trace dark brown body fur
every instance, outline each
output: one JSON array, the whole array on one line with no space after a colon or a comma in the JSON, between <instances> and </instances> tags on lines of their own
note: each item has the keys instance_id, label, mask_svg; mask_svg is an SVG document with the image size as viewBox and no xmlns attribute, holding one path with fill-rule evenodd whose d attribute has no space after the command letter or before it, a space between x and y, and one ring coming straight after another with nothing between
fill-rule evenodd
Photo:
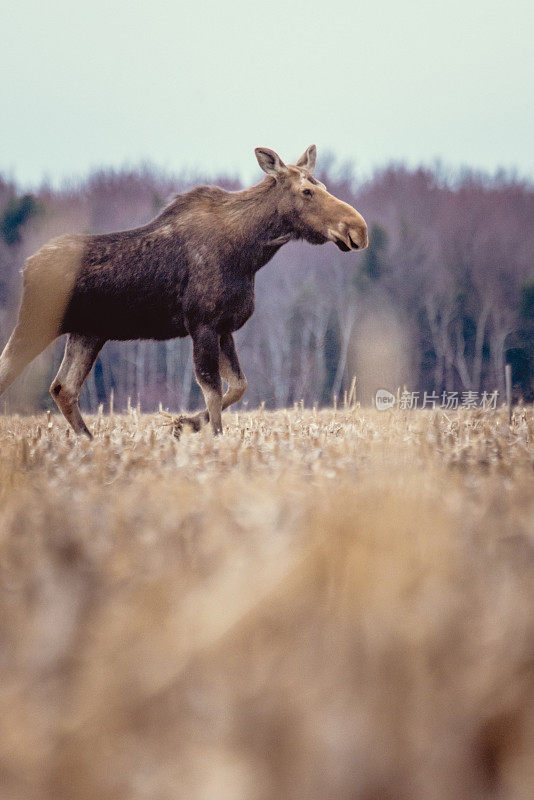
<instances>
[{"instance_id":1,"label":"dark brown body fur","mask_svg":"<svg viewBox=\"0 0 534 800\"><path fill-rule=\"evenodd\" d=\"M276 230L269 231L269 224L256 231L247 218L247 206L252 199L262 195L263 186L245 193L231 194L214 187L200 187L176 198L162 214L146 226L134 230L110 234L84 237L81 264L61 326L61 333L84 333L107 339L125 340L142 338L165 339L187 335L200 323L210 324L218 333L232 332L240 328L252 314L254 307L254 277L257 270L273 257L280 246L265 246L265 237L274 238Z\"/></svg>"}]
</instances>

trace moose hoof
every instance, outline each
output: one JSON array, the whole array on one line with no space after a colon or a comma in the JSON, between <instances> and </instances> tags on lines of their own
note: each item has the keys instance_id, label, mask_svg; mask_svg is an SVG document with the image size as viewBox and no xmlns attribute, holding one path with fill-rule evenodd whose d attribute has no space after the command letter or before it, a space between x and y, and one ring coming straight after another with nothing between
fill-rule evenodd
<instances>
[{"instance_id":1,"label":"moose hoof","mask_svg":"<svg viewBox=\"0 0 534 800\"><path fill-rule=\"evenodd\" d=\"M172 421L171 433L175 438L180 439L181 434L183 430L183 422L182 417L175 417Z\"/></svg>"},{"instance_id":2,"label":"moose hoof","mask_svg":"<svg viewBox=\"0 0 534 800\"><path fill-rule=\"evenodd\" d=\"M189 416L181 415L173 419L172 430L173 436L178 439L180 438L185 426L187 426L194 432L200 432L202 425L202 419L198 416Z\"/></svg>"}]
</instances>

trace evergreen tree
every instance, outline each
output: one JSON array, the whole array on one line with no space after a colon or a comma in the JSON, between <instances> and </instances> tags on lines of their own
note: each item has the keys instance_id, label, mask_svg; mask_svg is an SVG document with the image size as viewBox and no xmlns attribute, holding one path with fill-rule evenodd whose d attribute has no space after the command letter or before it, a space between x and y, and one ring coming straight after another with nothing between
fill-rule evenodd
<instances>
[{"instance_id":1,"label":"evergreen tree","mask_svg":"<svg viewBox=\"0 0 534 800\"><path fill-rule=\"evenodd\" d=\"M5 243L10 246L14 245L19 243L21 238L21 230L25 224L37 211L37 204L32 194L27 194L17 198L12 198L8 203L4 210L0 219L0 234Z\"/></svg>"}]
</instances>

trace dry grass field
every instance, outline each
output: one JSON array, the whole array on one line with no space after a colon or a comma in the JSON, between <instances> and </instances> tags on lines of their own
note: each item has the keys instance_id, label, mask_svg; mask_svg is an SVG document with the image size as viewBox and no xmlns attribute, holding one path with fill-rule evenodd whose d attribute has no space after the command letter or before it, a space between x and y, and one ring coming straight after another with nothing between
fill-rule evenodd
<instances>
[{"instance_id":1,"label":"dry grass field","mask_svg":"<svg viewBox=\"0 0 534 800\"><path fill-rule=\"evenodd\" d=\"M534 795L534 417L532 407L516 410L511 427L504 411L375 411L370 409L261 411L225 415L225 436L214 440L208 430L174 439L164 416L129 414L90 418L95 441L75 440L61 418L0 416L0 794L3 800L530 800Z\"/></svg>"}]
</instances>

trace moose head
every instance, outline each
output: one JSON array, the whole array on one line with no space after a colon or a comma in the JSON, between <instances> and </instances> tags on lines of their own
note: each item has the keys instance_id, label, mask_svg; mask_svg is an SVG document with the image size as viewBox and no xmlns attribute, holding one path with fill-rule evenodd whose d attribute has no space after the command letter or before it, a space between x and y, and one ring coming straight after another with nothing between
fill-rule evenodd
<instances>
[{"instance_id":1,"label":"moose head","mask_svg":"<svg viewBox=\"0 0 534 800\"><path fill-rule=\"evenodd\" d=\"M369 242L366 222L359 212L327 191L326 187L313 176L316 162L316 145L310 145L294 165L286 165L277 153L269 148L258 147L254 150L261 169L275 181L278 214L282 217L290 233L296 238L301 238L312 244L323 244L331 240L344 252L366 248Z\"/></svg>"}]
</instances>

